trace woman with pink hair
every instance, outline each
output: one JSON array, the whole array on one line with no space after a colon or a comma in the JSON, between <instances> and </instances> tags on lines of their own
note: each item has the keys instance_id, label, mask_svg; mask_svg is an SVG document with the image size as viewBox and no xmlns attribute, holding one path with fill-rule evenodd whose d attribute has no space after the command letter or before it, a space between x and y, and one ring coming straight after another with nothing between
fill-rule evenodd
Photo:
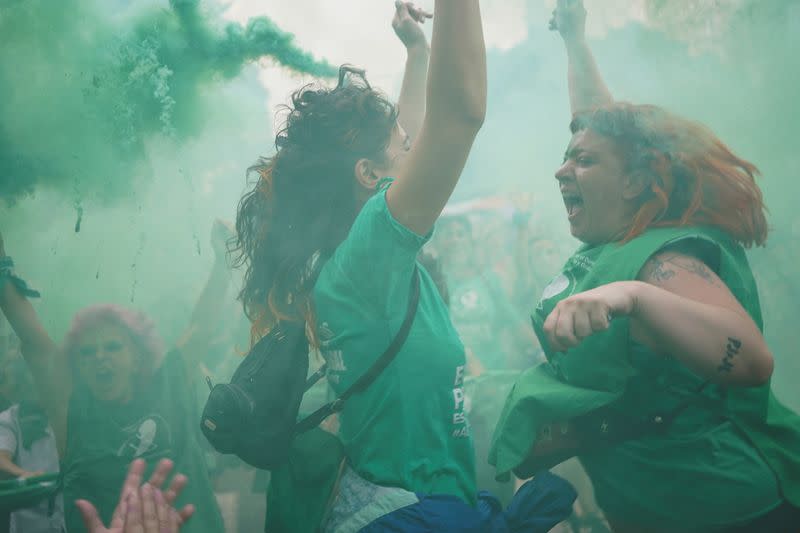
<instances>
[{"instance_id":1,"label":"woman with pink hair","mask_svg":"<svg viewBox=\"0 0 800 533\"><path fill-rule=\"evenodd\" d=\"M20 339L22 352L34 378L42 404L55 434L62 466L66 522L70 533L86 530L75 502L86 499L95 505L103 522L110 519L118 502L118 492L129 464L140 458L153 465L162 459L169 459L192 480L184 500L197 506L197 516L183 531L223 531L221 516L215 501L202 450L197 440L196 407L189 371L190 362L184 354L192 350L173 350L167 353L152 321L143 314L114 304L93 305L77 312L62 347L57 347L43 327L26 296L36 296L12 271L13 263L7 256L0 236L0 307ZM223 260L219 260L198 304L199 309L220 298L219 291L227 277ZM196 312L186 339L197 340L193 334L204 314ZM219 223L215 226L216 234L220 233ZM224 259L224 252L216 257Z\"/></svg>"}]
</instances>

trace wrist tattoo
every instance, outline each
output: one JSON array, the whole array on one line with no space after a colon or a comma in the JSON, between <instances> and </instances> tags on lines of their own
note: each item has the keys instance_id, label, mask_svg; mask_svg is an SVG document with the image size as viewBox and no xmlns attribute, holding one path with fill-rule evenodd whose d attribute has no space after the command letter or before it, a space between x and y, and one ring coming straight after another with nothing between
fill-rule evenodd
<instances>
[{"instance_id":1,"label":"wrist tattoo","mask_svg":"<svg viewBox=\"0 0 800 533\"><path fill-rule=\"evenodd\" d=\"M722 360L721 364L717 367L717 371L721 373L730 373L734 367L733 360L734 358L740 351L742 343L739 339L729 337L726 349L726 354Z\"/></svg>"}]
</instances>

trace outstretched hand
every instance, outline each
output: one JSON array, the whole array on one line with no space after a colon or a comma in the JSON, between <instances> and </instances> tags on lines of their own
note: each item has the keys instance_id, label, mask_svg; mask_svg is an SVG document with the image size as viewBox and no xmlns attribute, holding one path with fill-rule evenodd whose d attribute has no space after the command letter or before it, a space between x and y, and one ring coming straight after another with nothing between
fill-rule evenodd
<instances>
[{"instance_id":1,"label":"outstretched hand","mask_svg":"<svg viewBox=\"0 0 800 533\"><path fill-rule=\"evenodd\" d=\"M416 7L412 2L407 2L399 0L395 2L396 11L392 22L392 26L397 36L405 46L408 49L418 46L427 46L427 41L421 26L427 19L431 19L434 15Z\"/></svg>"},{"instance_id":2,"label":"outstretched hand","mask_svg":"<svg viewBox=\"0 0 800 533\"><path fill-rule=\"evenodd\" d=\"M549 23L549 30L558 31L565 41L572 39L581 38L585 35L586 11L582 0L557 0L557 6Z\"/></svg>"},{"instance_id":3,"label":"outstretched hand","mask_svg":"<svg viewBox=\"0 0 800 533\"><path fill-rule=\"evenodd\" d=\"M161 489L174 466L171 460L165 459L160 461L147 483L141 484L146 465L143 460L139 459L132 462L120 493L120 498L108 528L103 524L95 507L85 499L76 501L88 533L176 533L185 522L189 520L195 510L193 505L187 505L179 510L174 508L174 503L186 485L188 479L181 474L175 475L166 491L162 493Z\"/></svg>"}]
</instances>

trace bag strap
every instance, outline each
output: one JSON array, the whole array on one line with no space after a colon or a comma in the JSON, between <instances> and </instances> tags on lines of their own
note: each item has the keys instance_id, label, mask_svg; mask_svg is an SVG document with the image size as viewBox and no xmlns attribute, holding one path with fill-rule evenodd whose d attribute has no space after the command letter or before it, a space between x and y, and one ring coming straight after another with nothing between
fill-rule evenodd
<instances>
[{"instance_id":1,"label":"bag strap","mask_svg":"<svg viewBox=\"0 0 800 533\"><path fill-rule=\"evenodd\" d=\"M367 389L392 361L397 355L404 344L407 338L417 312L420 293L420 277L419 270L415 267L413 275L408 306L404 320L398 332L390 345L387 349L360 378L335 400L324 405L296 425L294 434L300 434L315 428L330 416L341 411L347 400L355 394L362 392ZM321 376L325 369L324 367L312 375L307 382L307 388L314 384Z\"/></svg>"},{"instance_id":2,"label":"bag strap","mask_svg":"<svg viewBox=\"0 0 800 533\"><path fill-rule=\"evenodd\" d=\"M672 425L675 419L691 407L704 407L712 411L715 410L703 402L696 401L701 397L702 392L713 383L709 380L702 383L696 388L681 402L669 412L662 415L657 414L649 416L646 423L650 428L661 429L665 429Z\"/></svg>"},{"instance_id":3,"label":"bag strap","mask_svg":"<svg viewBox=\"0 0 800 533\"><path fill-rule=\"evenodd\" d=\"M681 414L691 407L700 405L697 399L701 394L712 382L706 380L693 390L687 397L671 410L665 413L653 413L642 419L634 420L611 412L604 408L577 419L582 441L609 444L617 444L660 431L666 431Z\"/></svg>"}]
</instances>

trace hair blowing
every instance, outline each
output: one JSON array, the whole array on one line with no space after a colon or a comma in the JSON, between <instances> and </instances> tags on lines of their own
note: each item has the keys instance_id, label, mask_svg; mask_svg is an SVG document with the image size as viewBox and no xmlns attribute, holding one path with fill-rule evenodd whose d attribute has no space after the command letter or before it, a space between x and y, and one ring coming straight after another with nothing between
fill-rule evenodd
<instances>
[{"instance_id":1,"label":"hair blowing","mask_svg":"<svg viewBox=\"0 0 800 533\"><path fill-rule=\"evenodd\" d=\"M745 247L765 244L768 230L762 194L754 178L760 173L752 163L738 157L704 125L684 119L655 106L614 103L590 111L577 113L569 126L573 134L584 129L590 129L615 141L626 162L627 171L640 174L650 183L641 198L641 204L624 239L628 241L651 227L705 225L720 228Z\"/></svg>"},{"instance_id":2,"label":"hair blowing","mask_svg":"<svg viewBox=\"0 0 800 533\"><path fill-rule=\"evenodd\" d=\"M306 320L313 325L313 314L308 296L322 264L345 238L361 207L356 197L355 165L362 157L383 163L397 118L396 109L383 94L371 88L362 75L346 84L347 69L342 67L339 85L332 89L307 85L292 95L286 120L276 136L276 152L272 157L262 158L248 170L248 175L257 178L252 189L243 196L238 207L236 223L237 236L234 248L236 266L245 266L244 282L239 297L252 324L253 339L264 333L279 320Z\"/></svg>"}]
</instances>

